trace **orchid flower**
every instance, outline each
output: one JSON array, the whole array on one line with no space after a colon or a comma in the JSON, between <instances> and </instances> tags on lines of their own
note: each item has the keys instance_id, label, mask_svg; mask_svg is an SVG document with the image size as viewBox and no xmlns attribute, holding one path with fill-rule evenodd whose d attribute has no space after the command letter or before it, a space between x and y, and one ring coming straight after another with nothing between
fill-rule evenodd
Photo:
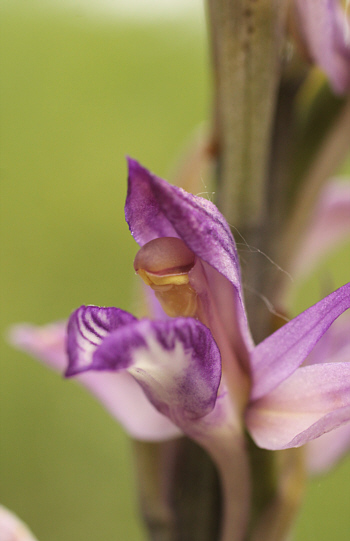
<instances>
[{"instance_id":1,"label":"orchid flower","mask_svg":"<svg viewBox=\"0 0 350 541\"><path fill-rule=\"evenodd\" d=\"M134 268L150 288L158 319L138 319L128 312L113 307L81 306L69 318L65 353L65 329L62 323L38 329L28 326L18 326L12 332L12 342L39 357L56 369L66 366L66 376L73 376L90 388L133 437L159 441L184 433L202 445L216 461L222 476L225 502L235 502L230 511L231 525L227 523L222 539L241 539L246 525L249 495L249 475L244 450L244 429L248 430L256 444L264 449L277 450L300 446L350 421L350 364L344 361L313 364L306 361L335 319L350 307L350 283L345 285L292 320L255 347L245 312L238 254L229 225L213 203L169 184L130 159L128 191L125 212L131 233L141 247L135 259ZM246 493L237 506L237 482L246 489Z\"/></svg>"},{"instance_id":2,"label":"orchid flower","mask_svg":"<svg viewBox=\"0 0 350 541\"><path fill-rule=\"evenodd\" d=\"M294 4L296 17L296 31L303 48L312 61L316 63L326 73L335 92L339 94L343 94L350 90L350 32L349 17L347 13L342 9L340 0L294 0Z\"/></svg>"},{"instance_id":3,"label":"orchid flower","mask_svg":"<svg viewBox=\"0 0 350 541\"><path fill-rule=\"evenodd\" d=\"M4 506L0 505L0 540L3 541L36 541L36 540L25 524L15 515L7 509Z\"/></svg>"},{"instance_id":4,"label":"orchid flower","mask_svg":"<svg viewBox=\"0 0 350 541\"><path fill-rule=\"evenodd\" d=\"M168 184L152 174L133 160L129 160L129 185L126 206L126 218L133 236L142 247L135 260L135 268L151 287L166 313L159 320L137 319L128 313L116 308L81 307L71 315L68 327L68 360L67 376L75 376L94 391L135 437L150 439L164 439L180 433L177 427L171 431L169 422L159 422L166 416L183 432L198 431L199 420L214 418L220 410L220 419L227 418L238 433L243 428L243 418L253 438L259 446L268 449L283 449L301 445L350 420L350 402L348 390L349 364L341 362L302 365L334 320L350 307L350 284L345 285L292 320L257 346L252 341L245 312L237 251L229 226L214 204ZM34 331L31 327L19 327L13 331L13 341L59 368L64 362L64 335L63 324ZM138 412L143 421L147 415L154 416L149 434L145 427L138 432L132 420ZM149 400L154 407L145 407Z\"/></svg>"}]
</instances>

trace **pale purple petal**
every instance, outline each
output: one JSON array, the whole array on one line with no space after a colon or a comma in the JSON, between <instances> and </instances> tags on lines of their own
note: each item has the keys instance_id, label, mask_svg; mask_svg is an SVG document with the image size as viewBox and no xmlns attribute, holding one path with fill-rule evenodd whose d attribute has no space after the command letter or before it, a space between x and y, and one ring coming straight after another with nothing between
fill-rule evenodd
<instances>
[{"instance_id":1,"label":"pale purple petal","mask_svg":"<svg viewBox=\"0 0 350 541\"><path fill-rule=\"evenodd\" d=\"M42 361L51 368L62 373L66 369L68 360L65 350L65 346L67 321L60 321L42 326L38 326L25 323L15 325L9 329L8 339L11 344L17 348L22 350Z\"/></svg>"},{"instance_id":2,"label":"pale purple petal","mask_svg":"<svg viewBox=\"0 0 350 541\"><path fill-rule=\"evenodd\" d=\"M89 370L123 372L127 370L141 386L148 398L158 410L179 425L185 420L194 420L208 414L214 408L221 376L221 364L220 353L210 331L198 321L190 318L178 318L162 321L139 320L119 327L106 336L96 348L92 355L90 350L82 350L85 356L77 366L75 354L75 345L80 339L77 335L84 335L84 330L81 326L69 325L68 353L71 357L67 374L72 375Z\"/></svg>"},{"instance_id":3,"label":"pale purple petal","mask_svg":"<svg viewBox=\"0 0 350 541\"><path fill-rule=\"evenodd\" d=\"M236 339L241 350L243 345L238 342L243 339L244 345L248 350L252 349L253 345L247 322L243 300L239 260L234 240L230 228L225 219L214 204L203 198L190 194L179 188L171 185L151 173L134 160L129 159L129 176L128 193L125 208L125 215L131 232L135 239L141 246L153 239L166 236L181 238L190 249L204 262L208 264L205 268L209 285L213 290L213 294L218 305L219 313L228 311L226 306L230 306L232 319L223 318L223 326L232 335L235 329L240 329L240 337ZM231 283L225 288L225 295L219 295L223 282L218 275L222 276Z\"/></svg>"},{"instance_id":4,"label":"pale purple petal","mask_svg":"<svg viewBox=\"0 0 350 541\"><path fill-rule=\"evenodd\" d=\"M333 467L344 455L350 451L350 423L348 423L334 430L323 435L307 444L305 449L306 455L306 465L308 473L315 475L325 473Z\"/></svg>"},{"instance_id":5,"label":"pale purple petal","mask_svg":"<svg viewBox=\"0 0 350 541\"><path fill-rule=\"evenodd\" d=\"M301 367L291 376L279 386L262 398L253 403L247 410L246 418L247 426L255 442L259 447L274 450L300 446L350 421L350 363L331 363Z\"/></svg>"},{"instance_id":6,"label":"pale purple petal","mask_svg":"<svg viewBox=\"0 0 350 541\"><path fill-rule=\"evenodd\" d=\"M345 12L341 7L341 0L294 0L296 9L298 29L305 46L312 60L326 73L335 92L340 94L345 92L350 89L350 52L349 29L349 19Z\"/></svg>"},{"instance_id":7,"label":"pale purple petal","mask_svg":"<svg viewBox=\"0 0 350 541\"><path fill-rule=\"evenodd\" d=\"M306 447L306 459L307 469L310 474L320 474L326 472L334 466L350 449L350 422L308 443ZM330 362L350 362L350 314L348 311L336 321L318 343L305 362L309 365Z\"/></svg>"},{"instance_id":8,"label":"pale purple petal","mask_svg":"<svg viewBox=\"0 0 350 541\"><path fill-rule=\"evenodd\" d=\"M342 313L350 307L350 282L337 290L289 322L258 345L251 354L252 378L251 400L259 399L271 391L292 374L305 360L314 347L330 326Z\"/></svg>"},{"instance_id":9,"label":"pale purple petal","mask_svg":"<svg viewBox=\"0 0 350 541\"><path fill-rule=\"evenodd\" d=\"M36 539L26 526L16 515L11 512L6 508L0 504L0 541L36 541Z\"/></svg>"},{"instance_id":10,"label":"pale purple petal","mask_svg":"<svg viewBox=\"0 0 350 541\"><path fill-rule=\"evenodd\" d=\"M305 361L304 360L303 366L307 365L334 362L350 362L350 311L345 313L336 320L325 334L320 340Z\"/></svg>"},{"instance_id":11,"label":"pale purple petal","mask_svg":"<svg viewBox=\"0 0 350 541\"><path fill-rule=\"evenodd\" d=\"M148 441L158 441L167 440L181 435L179 429L164 416L159 413L149 401L140 387L129 373L86 372L81 374L74 378L92 392L109 412L124 428L129 435L137 439ZM40 327L28 324L16 325L11 329L9 339L14 346L30 354L45 364L61 373L65 371L68 365L68 359L66 351L66 336L67 322L59 322Z\"/></svg>"},{"instance_id":12,"label":"pale purple petal","mask_svg":"<svg viewBox=\"0 0 350 541\"><path fill-rule=\"evenodd\" d=\"M350 238L350 182L341 182L333 181L328 184L323 191L314 212L309 226L299 248L299 250L294 259L291 271L294 276L302 276L311 271L319 261L320 259L337 246L340 242Z\"/></svg>"}]
</instances>

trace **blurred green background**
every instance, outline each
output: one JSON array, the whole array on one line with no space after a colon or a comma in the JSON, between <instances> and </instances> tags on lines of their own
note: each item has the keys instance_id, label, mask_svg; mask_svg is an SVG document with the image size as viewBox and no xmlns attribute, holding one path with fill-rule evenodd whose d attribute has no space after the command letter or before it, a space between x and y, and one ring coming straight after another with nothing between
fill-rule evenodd
<instances>
[{"instance_id":1,"label":"blurred green background","mask_svg":"<svg viewBox=\"0 0 350 541\"><path fill-rule=\"evenodd\" d=\"M199 123L207 118L210 100L206 37L203 13L171 20L141 22L114 16L90 17L82 9L52 10L47 2L2 1L1 59L2 147L1 229L2 267L1 331L3 336L11 323L27 321L40 324L64 318L80 304L114 305L127 309L132 307L133 257L137 249L124 222L123 207L126 190L125 154L133 156L161 176L166 176L183 144ZM66 381L25 355L10 348L3 339L1 346L1 473L0 500L28 523L40 541L95 540L141 540L145 537L137 515L131 447L122 430L87 392L71 381ZM313 481L308 488L305 504L297 525L296 540L347 541L350 529L350 462L347 458L329 475ZM330 277L335 287L349 280L349 249L348 245L322 264L315 275L299 288L294 308L296 313L319 299L324 276Z\"/></svg>"}]
</instances>

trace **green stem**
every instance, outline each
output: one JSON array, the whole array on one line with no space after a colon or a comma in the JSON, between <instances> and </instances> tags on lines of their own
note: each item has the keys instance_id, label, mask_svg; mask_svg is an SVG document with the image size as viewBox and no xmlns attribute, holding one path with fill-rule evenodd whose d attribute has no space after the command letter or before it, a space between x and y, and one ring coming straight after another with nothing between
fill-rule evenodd
<instances>
[{"instance_id":1,"label":"green stem","mask_svg":"<svg viewBox=\"0 0 350 541\"><path fill-rule=\"evenodd\" d=\"M257 516L257 520L251 533L250 541L284 541L288 539L293 527L296 515L299 509L304 492L305 478L303 448L298 448L275 452L275 470L274 474L275 484L274 490L270 494L270 498L265 506L261 508L260 512ZM273 454L267 451L265 453Z\"/></svg>"},{"instance_id":2,"label":"green stem","mask_svg":"<svg viewBox=\"0 0 350 541\"><path fill-rule=\"evenodd\" d=\"M229 223L234 225L238 242L245 244L242 260L244 281L248 285L246 303L255 339L261 340L267 334L265 306L257 300L256 292L260 290L261 275L266 273L264 257L249 257L255 252L262 249L266 232L263 228L267 211L267 182L276 99L281 75L284 31L288 3L284 0L208 0L209 14L209 23L212 39L214 70L214 128L218 151L217 170L217 203Z\"/></svg>"},{"instance_id":3,"label":"green stem","mask_svg":"<svg viewBox=\"0 0 350 541\"><path fill-rule=\"evenodd\" d=\"M264 304L259 298L269 294L273 287L276 267L260 252L268 252L271 247L271 210L275 211L279 203L271 199L271 181L277 186L280 200L285 198L288 174L282 175L285 148L279 148L280 163L272 167L274 137L283 132L285 142L289 135L279 121L290 114L290 105L298 88L288 88L280 86L284 31L288 2L281 0L208 0L214 69L214 102L213 127L217 148L217 204L234 230L238 245L243 246L240 253L242 266L246 305L250 324L255 340L260 341L270 334L273 322ZM283 541L289 531L299 499L302 484L298 475L295 489L292 484L293 474L298 471L297 462L280 464L280 454L258 449L253 443L249 449L253 498L249 530L245 541ZM270 175L271 171L275 173L272 181Z\"/></svg>"},{"instance_id":4,"label":"green stem","mask_svg":"<svg viewBox=\"0 0 350 541\"><path fill-rule=\"evenodd\" d=\"M221 491L219 477L216 469L206 452L191 440L184 437L165 443L156 443L134 442L137 476L141 511L148 533L150 541L217 541L220 535L221 507Z\"/></svg>"},{"instance_id":5,"label":"green stem","mask_svg":"<svg viewBox=\"0 0 350 541\"><path fill-rule=\"evenodd\" d=\"M214 118L219 151L218 204L227 219L238 227L243 225L245 229L255 227L261 218L264 208L266 173L269 156L272 124L275 102L279 84L283 34L287 4L285 0L209 0L209 22L212 38L215 84Z\"/></svg>"}]
</instances>

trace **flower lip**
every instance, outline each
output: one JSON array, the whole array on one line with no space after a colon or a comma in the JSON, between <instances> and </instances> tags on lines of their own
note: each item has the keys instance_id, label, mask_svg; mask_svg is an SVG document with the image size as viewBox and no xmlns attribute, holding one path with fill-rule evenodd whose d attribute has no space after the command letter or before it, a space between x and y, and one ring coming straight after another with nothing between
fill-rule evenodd
<instances>
[{"instance_id":1,"label":"flower lip","mask_svg":"<svg viewBox=\"0 0 350 541\"><path fill-rule=\"evenodd\" d=\"M134 268L137 273L142 270L149 274L159 276L181 274L185 274L190 271L194 264L196 256L186 245L181 239L174 237L163 237L154 239L144 245L137 253L134 262Z\"/></svg>"}]
</instances>

